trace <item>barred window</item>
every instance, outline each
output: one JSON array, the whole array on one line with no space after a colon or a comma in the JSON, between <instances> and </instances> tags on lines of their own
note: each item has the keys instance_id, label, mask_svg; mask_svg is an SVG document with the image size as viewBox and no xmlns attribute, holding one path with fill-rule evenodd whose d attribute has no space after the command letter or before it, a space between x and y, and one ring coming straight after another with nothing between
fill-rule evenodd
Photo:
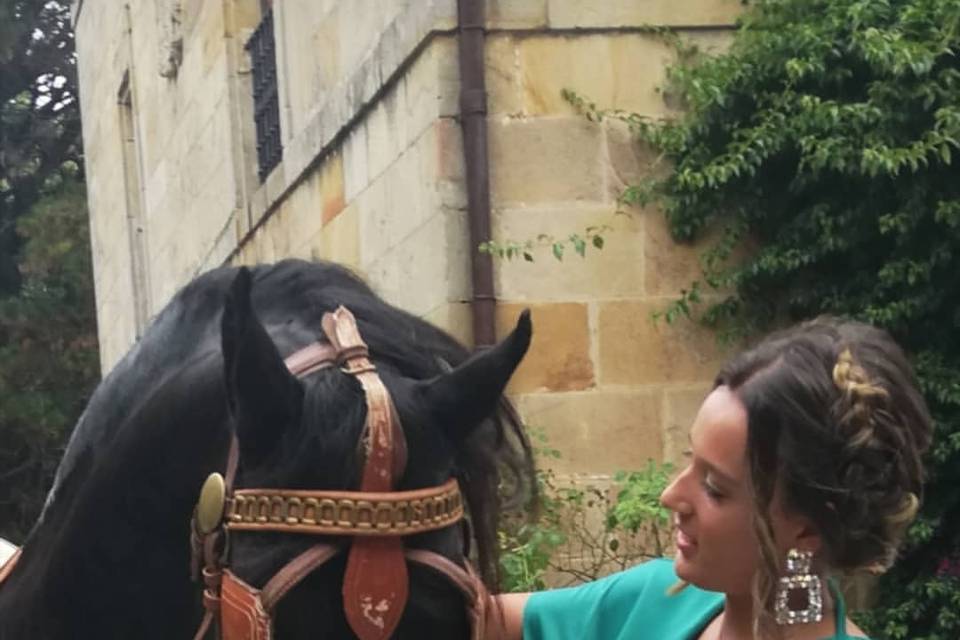
<instances>
[{"instance_id":1,"label":"barred window","mask_svg":"<svg viewBox=\"0 0 960 640\"><path fill-rule=\"evenodd\" d=\"M260 180L264 181L282 157L275 40L272 8L266 6L261 21L245 47L251 57L253 77L254 116L256 128L256 145L258 161L258 172Z\"/></svg>"}]
</instances>

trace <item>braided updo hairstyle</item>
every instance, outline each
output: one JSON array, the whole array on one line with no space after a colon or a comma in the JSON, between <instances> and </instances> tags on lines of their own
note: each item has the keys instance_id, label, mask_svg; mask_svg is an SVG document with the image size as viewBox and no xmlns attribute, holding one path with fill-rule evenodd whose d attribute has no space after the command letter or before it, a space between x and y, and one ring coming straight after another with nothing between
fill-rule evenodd
<instances>
[{"instance_id":1,"label":"braided updo hairstyle","mask_svg":"<svg viewBox=\"0 0 960 640\"><path fill-rule=\"evenodd\" d=\"M784 509L807 517L819 532L823 544L816 561L829 570L883 572L892 564L906 528L915 516L920 501L923 478L922 455L929 446L932 428L929 413L906 357L886 332L862 323L822 318L773 335L725 364L714 384L728 386L742 401L748 416L747 453L755 505L754 527L760 544L762 561L753 586L758 611L770 611L775 584L784 562L778 555L769 514L775 488L779 487Z\"/></svg>"}]
</instances>

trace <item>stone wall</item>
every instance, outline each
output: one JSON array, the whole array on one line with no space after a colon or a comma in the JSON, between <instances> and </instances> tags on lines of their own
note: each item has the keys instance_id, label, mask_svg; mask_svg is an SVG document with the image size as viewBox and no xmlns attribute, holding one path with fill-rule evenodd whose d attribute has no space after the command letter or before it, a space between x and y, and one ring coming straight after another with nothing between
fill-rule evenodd
<instances>
[{"instance_id":1,"label":"stone wall","mask_svg":"<svg viewBox=\"0 0 960 640\"><path fill-rule=\"evenodd\" d=\"M127 14L112 0L86 0L74 6L103 364L108 370L135 339L139 328L131 301L142 298L154 313L193 275L217 265L272 261L290 256L338 260L360 272L387 300L444 326L467 343L471 342L469 264L460 126L455 0L378 1L374 12L366 0L285 0L274 3L283 159L261 185L256 175L249 61L243 47L260 18L256 0L131 0ZM641 466L648 458L674 458L695 408L721 358L712 337L689 325L655 325L650 318L698 273L696 248L674 245L656 211L619 211L616 199L623 187L651 170L652 154L635 145L622 125L589 123L559 96L570 87L605 108L622 108L657 118L672 113L659 90L673 53L650 26L672 26L709 48L723 46L740 5L739 0L489 0L488 7L487 72L494 238L523 240L544 232L561 237L593 225L610 224L605 249L558 262L544 252L534 261L497 262L498 327L505 333L525 306L533 309L535 344L509 389L528 422L543 428L560 454L560 473L598 475ZM130 93L134 143L124 146L118 96L126 76ZM135 277L138 250L147 276Z\"/></svg>"},{"instance_id":2,"label":"stone wall","mask_svg":"<svg viewBox=\"0 0 960 640\"><path fill-rule=\"evenodd\" d=\"M697 248L674 245L659 212L625 209L616 202L624 187L650 172L656 157L633 142L622 122L591 123L581 116L560 96L568 88L607 109L622 109L655 118L672 115L660 89L673 53L663 39L637 28L646 25L672 25L707 50L724 46L738 7L736 2L564 2L528 3L547 6L548 30L498 32L488 44L488 75L493 101L490 138L496 239L526 240L545 232L561 238L592 226L610 225L604 248L582 259L569 251L561 263L543 250L534 263L518 260L496 263L500 321L505 326L524 305L532 308L536 334L533 349L510 387L527 423L542 428L562 457L551 464L561 473L601 474L642 467L648 458L676 460L686 441L686 430L722 357L712 336L687 323L654 323L651 318L699 274Z\"/></svg>"}]
</instances>

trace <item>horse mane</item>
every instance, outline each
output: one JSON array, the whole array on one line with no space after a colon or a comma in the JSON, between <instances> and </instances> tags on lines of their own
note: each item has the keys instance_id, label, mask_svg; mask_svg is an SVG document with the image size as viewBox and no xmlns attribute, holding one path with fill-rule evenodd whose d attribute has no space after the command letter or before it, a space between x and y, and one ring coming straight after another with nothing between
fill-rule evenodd
<instances>
[{"instance_id":1,"label":"horse mane","mask_svg":"<svg viewBox=\"0 0 960 640\"><path fill-rule=\"evenodd\" d=\"M141 339L98 386L72 434L39 522L61 502L67 502L90 475L98 456L110 456L111 445L127 430L138 427L130 416L168 381L184 377L196 366L221 366L220 317L227 291L238 269L226 266L204 274L180 290L152 322ZM381 300L359 277L343 267L330 263L287 260L275 264L253 267L252 303L260 320L284 357L311 342L322 339L321 316L342 304L352 311L375 362L411 379L430 379L460 364L470 356L469 351L446 332ZM510 507L536 493L531 448L518 416L507 401L503 401L500 412L475 429L455 455L455 470L467 503L481 576L490 587L496 588L500 578L496 529L502 507Z\"/></svg>"}]
</instances>

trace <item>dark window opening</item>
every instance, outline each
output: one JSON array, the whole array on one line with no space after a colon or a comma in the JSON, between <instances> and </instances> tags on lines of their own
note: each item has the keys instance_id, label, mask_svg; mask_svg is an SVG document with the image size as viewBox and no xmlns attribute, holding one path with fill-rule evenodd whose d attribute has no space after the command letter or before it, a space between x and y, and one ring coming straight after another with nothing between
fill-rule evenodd
<instances>
[{"instance_id":1,"label":"dark window opening","mask_svg":"<svg viewBox=\"0 0 960 640\"><path fill-rule=\"evenodd\" d=\"M256 127L256 145L258 161L258 174L261 182L265 180L273 168L279 163L282 156L282 147L280 131L279 106L275 42L272 10L268 9L245 47L251 57L253 77L254 116Z\"/></svg>"}]
</instances>

